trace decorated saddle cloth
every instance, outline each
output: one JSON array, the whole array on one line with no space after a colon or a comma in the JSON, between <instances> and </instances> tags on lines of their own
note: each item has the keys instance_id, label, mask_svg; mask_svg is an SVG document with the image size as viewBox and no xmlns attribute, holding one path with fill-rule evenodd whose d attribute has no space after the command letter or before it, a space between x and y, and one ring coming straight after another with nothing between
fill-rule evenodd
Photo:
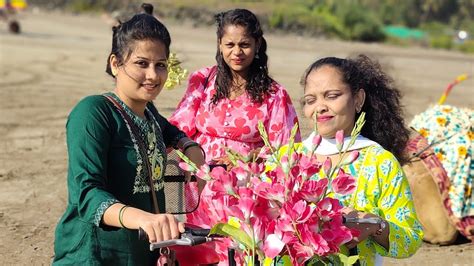
<instances>
[{"instance_id":1,"label":"decorated saddle cloth","mask_svg":"<svg viewBox=\"0 0 474 266\"><path fill-rule=\"evenodd\" d=\"M454 216L459 220L465 217L474 216L474 195L472 192L474 179L474 146L472 142L474 139L474 110L467 108L460 108L448 105L436 105L431 107L424 112L414 117L410 125L414 129L427 139L446 172L449 178L450 183L447 187L449 198L451 202L450 207Z\"/></svg>"}]
</instances>

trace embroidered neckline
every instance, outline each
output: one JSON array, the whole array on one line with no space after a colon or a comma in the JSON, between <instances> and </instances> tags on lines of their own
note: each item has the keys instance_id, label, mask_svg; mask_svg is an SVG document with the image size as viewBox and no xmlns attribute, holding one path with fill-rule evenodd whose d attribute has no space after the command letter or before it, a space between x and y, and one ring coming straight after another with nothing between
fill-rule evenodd
<instances>
[{"instance_id":1,"label":"embroidered neckline","mask_svg":"<svg viewBox=\"0 0 474 266\"><path fill-rule=\"evenodd\" d=\"M167 159L166 148L163 140L162 131L156 119L151 111L147 107L145 110L145 119L138 116L114 93L110 92L106 94L112 97L120 104L132 121L139 129L141 137L144 141L147 148L146 152L152 171L153 186L155 191L163 190L164 184L163 178L165 171L165 163ZM133 144L137 159L136 175L134 184L133 193L148 193L150 189L147 176L148 174L143 164L143 159L140 153L137 139L128 122L124 117L122 117L130 135Z\"/></svg>"}]
</instances>

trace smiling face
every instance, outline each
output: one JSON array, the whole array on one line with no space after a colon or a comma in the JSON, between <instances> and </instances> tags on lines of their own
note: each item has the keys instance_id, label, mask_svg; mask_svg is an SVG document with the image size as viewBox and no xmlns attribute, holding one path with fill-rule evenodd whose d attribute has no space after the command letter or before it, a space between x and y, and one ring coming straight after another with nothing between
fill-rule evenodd
<instances>
[{"instance_id":1,"label":"smiling face","mask_svg":"<svg viewBox=\"0 0 474 266\"><path fill-rule=\"evenodd\" d=\"M341 73L337 68L327 65L325 65L311 71L307 76L305 89L303 113L310 121L312 126L314 122L314 115L317 114L317 126L319 134L326 138L334 138L337 131L343 129L346 137L350 134L355 123L356 110L360 110L365 100L365 93L362 88L353 93L349 86L343 82Z\"/></svg>"},{"instance_id":2,"label":"smiling face","mask_svg":"<svg viewBox=\"0 0 474 266\"><path fill-rule=\"evenodd\" d=\"M161 91L167 78L168 73L167 68L167 51L165 45L159 41L144 40L134 42L134 46L130 55L123 64L119 64L117 57L113 54L110 58L110 62L112 69L116 74L116 89L115 91L122 101L130 107L135 112L137 109L139 114L144 110L146 103L155 99Z\"/></svg>"},{"instance_id":3,"label":"smiling face","mask_svg":"<svg viewBox=\"0 0 474 266\"><path fill-rule=\"evenodd\" d=\"M241 74L245 76L258 50L258 44L256 40L248 34L245 28L241 26L237 25L227 25L225 29L224 33L222 37L219 41L219 48L226 63L233 72Z\"/></svg>"}]
</instances>

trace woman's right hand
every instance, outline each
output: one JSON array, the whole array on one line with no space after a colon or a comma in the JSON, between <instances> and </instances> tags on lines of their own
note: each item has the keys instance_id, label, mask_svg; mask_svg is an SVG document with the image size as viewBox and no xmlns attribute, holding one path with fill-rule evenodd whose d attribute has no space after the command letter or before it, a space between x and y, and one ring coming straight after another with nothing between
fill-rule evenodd
<instances>
[{"instance_id":1,"label":"woman's right hand","mask_svg":"<svg viewBox=\"0 0 474 266\"><path fill-rule=\"evenodd\" d=\"M126 206L120 203L116 203L109 207L105 212L103 216L103 223L107 225L134 230L143 229L147 235L150 242L156 242L178 238L184 231L184 223L180 222L171 214L155 214L144 211L140 209L129 206Z\"/></svg>"},{"instance_id":2,"label":"woman's right hand","mask_svg":"<svg viewBox=\"0 0 474 266\"><path fill-rule=\"evenodd\" d=\"M185 232L184 223L178 221L173 215L169 214L152 214L150 213L138 221L138 227L143 229L146 233L148 237L150 243L158 242L173 239L179 238L181 233Z\"/></svg>"}]
</instances>

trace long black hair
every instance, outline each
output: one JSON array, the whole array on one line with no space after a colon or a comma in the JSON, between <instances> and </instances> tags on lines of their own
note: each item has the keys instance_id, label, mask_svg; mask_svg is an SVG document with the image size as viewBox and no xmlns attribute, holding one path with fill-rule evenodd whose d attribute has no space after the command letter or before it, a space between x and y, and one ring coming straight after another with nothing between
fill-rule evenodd
<instances>
[{"instance_id":1,"label":"long black hair","mask_svg":"<svg viewBox=\"0 0 474 266\"><path fill-rule=\"evenodd\" d=\"M357 57L344 59L333 57L328 57L320 59L313 63L305 72L301 80L301 84L305 87L307 78L312 71L324 66L331 66L339 70L342 76L342 81L349 86L354 95L358 89L364 89L366 94L366 98L361 111L366 113L366 122L361 132L362 135L378 143L385 149L393 153L398 160L403 164L406 160L404 153L404 149L409 138L409 131L404 124L403 114L400 101L401 97L401 92L395 85L393 79L386 74L379 63L371 59L365 55L358 55ZM356 120L359 116L357 113Z\"/></svg>"},{"instance_id":2,"label":"long black hair","mask_svg":"<svg viewBox=\"0 0 474 266\"><path fill-rule=\"evenodd\" d=\"M109 75L113 76L110 64L110 57L115 54L120 64L124 64L132 52L136 41L146 40L159 41L165 45L166 49L166 56L169 57L169 48L171 44L171 37L166 27L157 19L153 15L153 5L144 3L142 6L144 13L134 15L131 19L112 28L113 32L112 41L112 48L107 60L106 71Z\"/></svg>"},{"instance_id":3,"label":"long black hair","mask_svg":"<svg viewBox=\"0 0 474 266\"><path fill-rule=\"evenodd\" d=\"M267 46L262 29L257 17L251 11L244 9L235 9L220 13L215 16L217 27L217 37L218 41L216 57L217 65L216 92L211 100L214 105L221 99L229 97L231 87L233 80L231 70L224 60L223 56L219 48L219 44L225 32L226 27L230 25L240 26L246 29L247 34L254 38L256 42L260 42L260 46L249 68L246 87L246 91L251 97L252 101L261 103L267 94L272 91L272 87L273 79L269 76L267 63L268 59L266 52Z\"/></svg>"}]
</instances>

